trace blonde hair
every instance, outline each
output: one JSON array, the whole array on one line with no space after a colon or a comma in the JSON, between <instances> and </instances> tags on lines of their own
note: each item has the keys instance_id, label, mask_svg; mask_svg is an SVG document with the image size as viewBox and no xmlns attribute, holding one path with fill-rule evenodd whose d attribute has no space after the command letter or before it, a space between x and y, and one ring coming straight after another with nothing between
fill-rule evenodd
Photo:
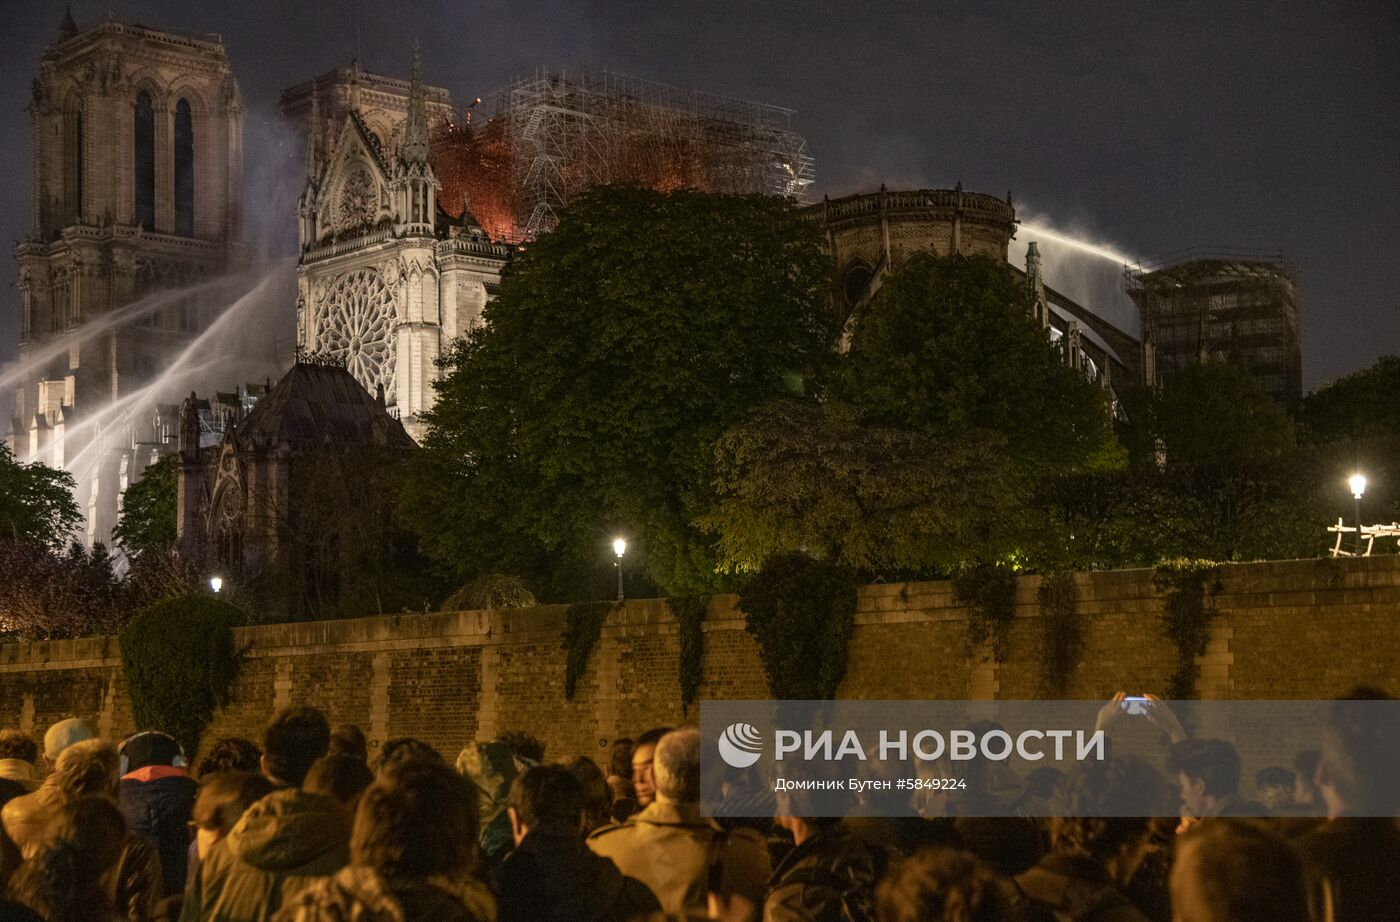
<instances>
[{"instance_id":1,"label":"blonde hair","mask_svg":"<svg viewBox=\"0 0 1400 922\"><path fill-rule=\"evenodd\" d=\"M119 756L116 749L109 743L96 739L79 741L64 749L57 760L54 771L57 785L65 802L85 796L101 796L110 798L114 796L118 780Z\"/></svg>"}]
</instances>

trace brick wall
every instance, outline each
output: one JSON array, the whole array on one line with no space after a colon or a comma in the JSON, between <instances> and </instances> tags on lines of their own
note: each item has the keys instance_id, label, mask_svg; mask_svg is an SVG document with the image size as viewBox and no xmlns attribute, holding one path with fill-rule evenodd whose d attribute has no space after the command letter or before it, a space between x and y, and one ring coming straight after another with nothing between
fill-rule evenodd
<instances>
[{"instance_id":1,"label":"brick wall","mask_svg":"<svg viewBox=\"0 0 1400 922\"><path fill-rule=\"evenodd\" d=\"M685 720L679 701L677 626L663 600L635 600L610 617L572 702L564 700L564 606L273 625L238 629L238 639L249 651L230 706L218 714L205 740L233 734L256 738L272 711L293 702L324 707L333 722L357 722L376 744L394 736L414 734L453 756L466 741L524 728L547 741L551 755L602 754L611 738ZM1272 562L1226 566L1209 648L1198 660L1197 693L1201 698L1298 699L1330 697L1361 681L1400 690L1400 556L1363 559ZM968 650L965 612L956 605L948 583L883 584L862 587L842 698L1031 698L1044 695L1043 636L1036 600L1038 577L1021 578L1005 662L994 663L985 649ZM1153 589L1150 569L1079 574L1076 580L1084 632L1081 661L1069 680L1064 698L1105 699L1118 690L1161 692L1175 666L1175 651L1160 629L1161 598ZM115 638L0 646L0 725L40 733L53 721L76 714L94 719L105 734L118 737L134 729ZM768 692L758 652L731 595L713 598L704 623L702 699L764 698Z\"/></svg>"}]
</instances>

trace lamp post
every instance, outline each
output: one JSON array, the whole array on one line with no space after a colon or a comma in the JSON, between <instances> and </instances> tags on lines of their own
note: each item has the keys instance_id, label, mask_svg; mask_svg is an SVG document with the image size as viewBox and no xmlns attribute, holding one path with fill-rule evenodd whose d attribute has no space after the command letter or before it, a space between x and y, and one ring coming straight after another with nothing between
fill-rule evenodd
<instances>
[{"instance_id":1,"label":"lamp post","mask_svg":"<svg viewBox=\"0 0 1400 922\"><path fill-rule=\"evenodd\" d=\"M622 562L626 547L626 543L625 539L618 537L613 540L612 546L617 558L615 565L617 572L617 601L624 601L624 591L622 567Z\"/></svg>"},{"instance_id":2,"label":"lamp post","mask_svg":"<svg viewBox=\"0 0 1400 922\"><path fill-rule=\"evenodd\" d=\"M221 590L223 582L222 578L219 576L212 576L208 582L213 593L218 594Z\"/></svg>"},{"instance_id":3,"label":"lamp post","mask_svg":"<svg viewBox=\"0 0 1400 922\"><path fill-rule=\"evenodd\" d=\"M1361 527L1360 503L1367 484L1367 478L1358 472L1349 477L1348 483L1354 498L1354 506L1357 531L1357 551L1359 554L1362 540Z\"/></svg>"}]
</instances>

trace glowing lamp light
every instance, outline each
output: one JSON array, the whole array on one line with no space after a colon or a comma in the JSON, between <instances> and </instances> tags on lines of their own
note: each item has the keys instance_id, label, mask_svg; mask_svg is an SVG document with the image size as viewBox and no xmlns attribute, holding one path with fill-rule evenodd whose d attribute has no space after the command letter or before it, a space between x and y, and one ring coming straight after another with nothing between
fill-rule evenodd
<instances>
[{"instance_id":1,"label":"glowing lamp light","mask_svg":"<svg viewBox=\"0 0 1400 922\"><path fill-rule=\"evenodd\" d=\"M1358 473L1351 476L1347 482L1355 498L1360 499L1364 493L1367 485L1367 478L1363 475Z\"/></svg>"},{"instance_id":2,"label":"glowing lamp light","mask_svg":"<svg viewBox=\"0 0 1400 922\"><path fill-rule=\"evenodd\" d=\"M210 577L209 583L212 591L216 594L220 592L223 584L222 578L218 576Z\"/></svg>"},{"instance_id":3,"label":"glowing lamp light","mask_svg":"<svg viewBox=\"0 0 1400 922\"><path fill-rule=\"evenodd\" d=\"M626 541L622 538L613 539L612 546L615 553L620 559L624 554L626 549Z\"/></svg>"}]
</instances>

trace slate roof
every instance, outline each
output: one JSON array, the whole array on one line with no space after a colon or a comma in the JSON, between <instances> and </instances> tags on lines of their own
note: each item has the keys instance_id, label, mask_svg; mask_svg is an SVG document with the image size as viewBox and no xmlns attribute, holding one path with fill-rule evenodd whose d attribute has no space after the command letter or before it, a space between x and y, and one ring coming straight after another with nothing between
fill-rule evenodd
<instances>
[{"instance_id":1,"label":"slate roof","mask_svg":"<svg viewBox=\"0 0 1400 922\"><path fill-rule=\"evenodd\" d=\"M297 362L268 393L258 400L246 418L237 426L236 441L288 446L293 449L331 444L373 444L375 424L382 425L390 447L407 448L416 445L403 427L345 368L334 365Z\"/></svg>"}]
</instances>

